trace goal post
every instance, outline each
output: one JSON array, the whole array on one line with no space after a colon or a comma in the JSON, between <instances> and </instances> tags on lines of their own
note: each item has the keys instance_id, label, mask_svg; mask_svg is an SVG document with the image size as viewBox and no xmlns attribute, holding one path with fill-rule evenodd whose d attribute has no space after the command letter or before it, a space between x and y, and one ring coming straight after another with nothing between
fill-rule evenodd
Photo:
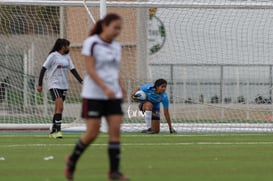
<instances>
[{"instance_id":1,"label":"goal post","mask_svg":"<svg viewBox=\"0 0 273 181\"><path fill-rule=\"evenodd\" d=\"M122 52L121 75L128 94L127 99L123 105L124 115L123 131L138 132L145 128L145 121L136 103L130 103L130 95L134 89L144 84L153 82L159 78L165 78L168 82L167 92L170 100L170 114L174 128L180 133L227 132L237 133L246 132L273 132L272 78L273 38L273 2L237 1L196 1L192 0L184 1L151 0L141 1L134 0L126 1L86 1L2 0L0 6L0 129L49 129L51 122L54 105L44 84L44 94L39 94L36 90L39 71L56 39L60 37L67 38L71 43L71 56L78 71L83 76L85 72L84 62L81 52L82 43L96 20L100 19L106 11L119 13L122 17L124 22L122 32L118 39L122 46ZM80 117L81 107L80 91L81 87L73 77L69 75L70 86L64 108L63 119L64 123L63 128L67 130L84 130L83 121ZM161 131L169 131L162 110L161 119Z\"/></svg>"}]
</instances>

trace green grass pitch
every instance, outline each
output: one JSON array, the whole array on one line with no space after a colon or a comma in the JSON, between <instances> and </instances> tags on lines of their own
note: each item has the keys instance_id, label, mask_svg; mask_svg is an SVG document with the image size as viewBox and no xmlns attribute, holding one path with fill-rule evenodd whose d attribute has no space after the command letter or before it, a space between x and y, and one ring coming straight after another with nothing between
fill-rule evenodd
<instances>
[{"instance_id":1,"label":"green grass pitch","mask_svg":"<svg viewBox=\"0 0 273 181\"><path fill-rule=\"evenodd\" d=\"M121 171L130 177L132 181L220 181L268 181L273 179L273 134L210 134L206 135L202 134L188 135L183 134L171 135L167 134L151 135L145 135L138 133L126 133L122 135L122 152ZM5 158L0 161L0 180L7 181L65 181L63 172L64 164L64 159L72 150L81 133L64 133L64 139L49 139L46 133L11 133L0 133L0 157ZM89 147L79 161L75 175L75 181L102 181L107 180L106 174L108 169L107 148L108 136L105 134L101 134L93 145ZM48 160L43 158L52 156L55 158Z\"/></svg>"}]
</instances>

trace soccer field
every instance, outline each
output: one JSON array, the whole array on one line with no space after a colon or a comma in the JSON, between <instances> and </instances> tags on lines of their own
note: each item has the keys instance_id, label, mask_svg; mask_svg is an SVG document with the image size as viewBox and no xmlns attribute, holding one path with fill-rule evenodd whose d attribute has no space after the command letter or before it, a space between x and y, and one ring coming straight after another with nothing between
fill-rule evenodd
<instances>
[{"instance_id":1,"label":"soccer field","mask_svg":"<svg viewBox=\"0 0 273 181\"><path fill-rule=\"evenodd\" d=\"M225 181L236 180L257 181L272 180L273 176L273 135L269 134L230 134L188 135L177 135L161 134L157 135L129 134L125 133L122 137L122 155L121 170L134 181L179 181L183 180L192 181L207 181L218 180ZM64 164L64 159L71 151L80 134L78 133L64 133L64 139L49 139L46 133L0 133L0 176L0 180L11 181L58 181L65 180L63 172ZM75 175L75 181L82 181L89 180L100 181L107 180L106 175L108 169L107 150L106 152L108 135L102 133L94 144L90 146L80 160Z\"/></svg>"}]
</instances>

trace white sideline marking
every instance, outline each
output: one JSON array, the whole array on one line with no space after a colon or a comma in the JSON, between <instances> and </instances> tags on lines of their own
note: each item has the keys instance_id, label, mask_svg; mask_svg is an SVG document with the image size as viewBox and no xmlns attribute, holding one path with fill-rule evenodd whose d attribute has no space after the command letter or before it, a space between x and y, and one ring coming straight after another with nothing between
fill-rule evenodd
<instances>
[{"instance_id":1,"label":"white sideline marking","mask_svg":"<svg viewBox=\"0 0 273 181\"><path fill-rule=\"evenodd\" d=\"M189 145L273 145L273 142L182 142L178 143L127 143L121 144L124 146L166 146ZM0 147L22 147L35 146L39 147L54 146L54 147L59 146L73 146L76 144L61 144L57 143L59 144L18 144L4 145L0 145ZM90 146L108 146L108 144L93 144Z\"/></svg>"},{"instance_id":2,"label":"white sideline marking","mask_svg":"<svg viewBox=\"0 0 273 181\"><path fill-rule=\"evenodd\" d=\"M245 134L247 133L241 134L242 133L234 134L225 133L221 134L157 134L153 135L147 134L126 134L126 133L121 136L122 137L146 137L153 136L158 138L163 137L207 137L228 136L262 136L267 135L270 133L258 134L257 133L251 134ZM10 133L10 135L3 134L2 136L0 133L0 138L3 137L9 137L11 138L21 136L27 136L31 135L33 137L42 138L46 138L48 137L48 133L36 135L34 133L30 134L14 134ZM98 136L103 138L107 137L108 139L109 135L107 134L101 134ZM73 135L80 135L83 133L76 134L78 133L72 134ZM63 132L64 136L66 135L66 132ZM67 135L72 135L69 133L67 133ZM9 134L8 132L7 134Z\"/></svg>"}]
</instances>

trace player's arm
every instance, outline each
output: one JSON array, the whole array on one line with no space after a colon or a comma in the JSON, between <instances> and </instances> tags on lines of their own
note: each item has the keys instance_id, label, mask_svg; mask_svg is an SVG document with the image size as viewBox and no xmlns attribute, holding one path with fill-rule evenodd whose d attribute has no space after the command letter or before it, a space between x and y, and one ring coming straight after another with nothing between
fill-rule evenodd
<instances>
[{"instance_id":1,"label":"player's arm","mask_svg":"<svg viewBox=\"0 0 273 181\"><path fill-rule=\"evenodd\" d=\"M136 92L140 90L144 91L145 93L145 90L149 88L148 85L149 84L145 84L140 87L135 89L132 94L131 97L131 101L135 101L134 100L138 102L139 101L138 98L135 97Z\"/></svg>"},{"instance_id":2,"label":"player's arm","mask_svg":"<svg viewBox=\"0 0 273 181\"><path fill-rule=\"evenodd\" d=\"M83 80L77 71L70 56L68 54L67 58L68 56L68 59L70 66L69 68L74 77L80 82L78 83L81 83L82 85Z\"/></svg>"},{"instance_id":3,"label":"player's arm","mask_svg":"<svg viewBox=\"0 0 273 181\"><path fill-rule=\"evenodd\" d=\"M87 69L86 68L87 72L96 84L101 87L101 88L108 97L108 98L113 99L115 98L115 94L111 89L110 90L101 78L100 78L96 72L95 67L94 69L95 65L95 60L93 56L85 56L85 61Z\"/></svg>"},{"instance_id":4,"label":"player's arm","mask_svg":"<svg viewBox=\"0 0 273 181\"><path fill-rule=\"evenodd\" d=\"M82 84L83 80L79 74L78 73L76 69L74 68L70 70L73 75L79 82L80 83Z\"/></svg>"},{"instance_id":5,"label":"player's arm","mask_svg":"<svg viewBox=\"0 0 273 181\"><path fill-rule=\"evenodd\" d=\"M133 92L132 95L134 95L138 90L139 92L140 88L136 88Z\"/></svg>"},{"instance_id":6,"label":"player's arm","mask_svg":"<svg viewBox=\"0 0 273 181\"><path fill-rule=\"evenodd\" d=\"M124 101L126 97L127 93L127 92L122 83L121 77L119 75L119 84L122 91L122 101Z\"/></svg>"},{"instance_id":7,"label":"player's arm","mask_svg":"<svg viewBox=\"0 0 273 181\"><path fill-rule=\"evenodd\" d=\"M37 91L40 92L42 92L43 88L42 90L43 82L44 75L46 71L46 70L51 68L53 60L54 60L54 56L53 54L49 54L49 55L42 66L42 68L40 72L38 83Z\"/></svg>"},{"instance_id":8,"label":"player's arm","mask_svg":"<svg viewBox=\"0 0 273 181\"><path fill-rule=\"evenodd\" d=\"M38 83L37 91L40 92L42 92L42 88L44 75L47 69L43 66L40 72Z\"/></svg>"},{"instance_id":9,"label":"player's arm","mask_svg":"<svg viewBox=\"0 0 273 181\"><path fill-rule=\"evenodd\" d=\"M136 92L140 90L140 88L136 88L132 93L131 96L131 102L135 102L134 101L138 102L139 101L135 96Z\"/></svg>"},{"instance_id":10,"label":"player's arm","mask_svg":"<svg viewBox=\"0 0 273 181\"><path fill-rule=\"evenodd\" d=\"M174 133L176 133L175 129L172 127L171 118L169 112L169 103L168 96L166 95L163 100L162 102L163 106L164 114L166 120L169 127L169 130L171 134Z\"/></svg>"},{"instance_id":11,"label":"player's arm","mask_svg":"<svg viewBox=\"0 0 273 181\"><path fill-rule=\"evenodd\" d=\"M170 116L169 111L169 109L168 108L164 108L164 115L166 120L169 127L170 133L174 133L177 132L173 129Z\"/></svg>"},{"instance_id":12,"label":"player's arm","mask_svg":"<svg viewBox=\"0 0 273 181\"><path fill-rule=\"evenodd\" d=\"M136 88L132 93L132 97L133 96L137 93L136 92L140 90L140 88Z\"/></svg>"}]
</instances>

